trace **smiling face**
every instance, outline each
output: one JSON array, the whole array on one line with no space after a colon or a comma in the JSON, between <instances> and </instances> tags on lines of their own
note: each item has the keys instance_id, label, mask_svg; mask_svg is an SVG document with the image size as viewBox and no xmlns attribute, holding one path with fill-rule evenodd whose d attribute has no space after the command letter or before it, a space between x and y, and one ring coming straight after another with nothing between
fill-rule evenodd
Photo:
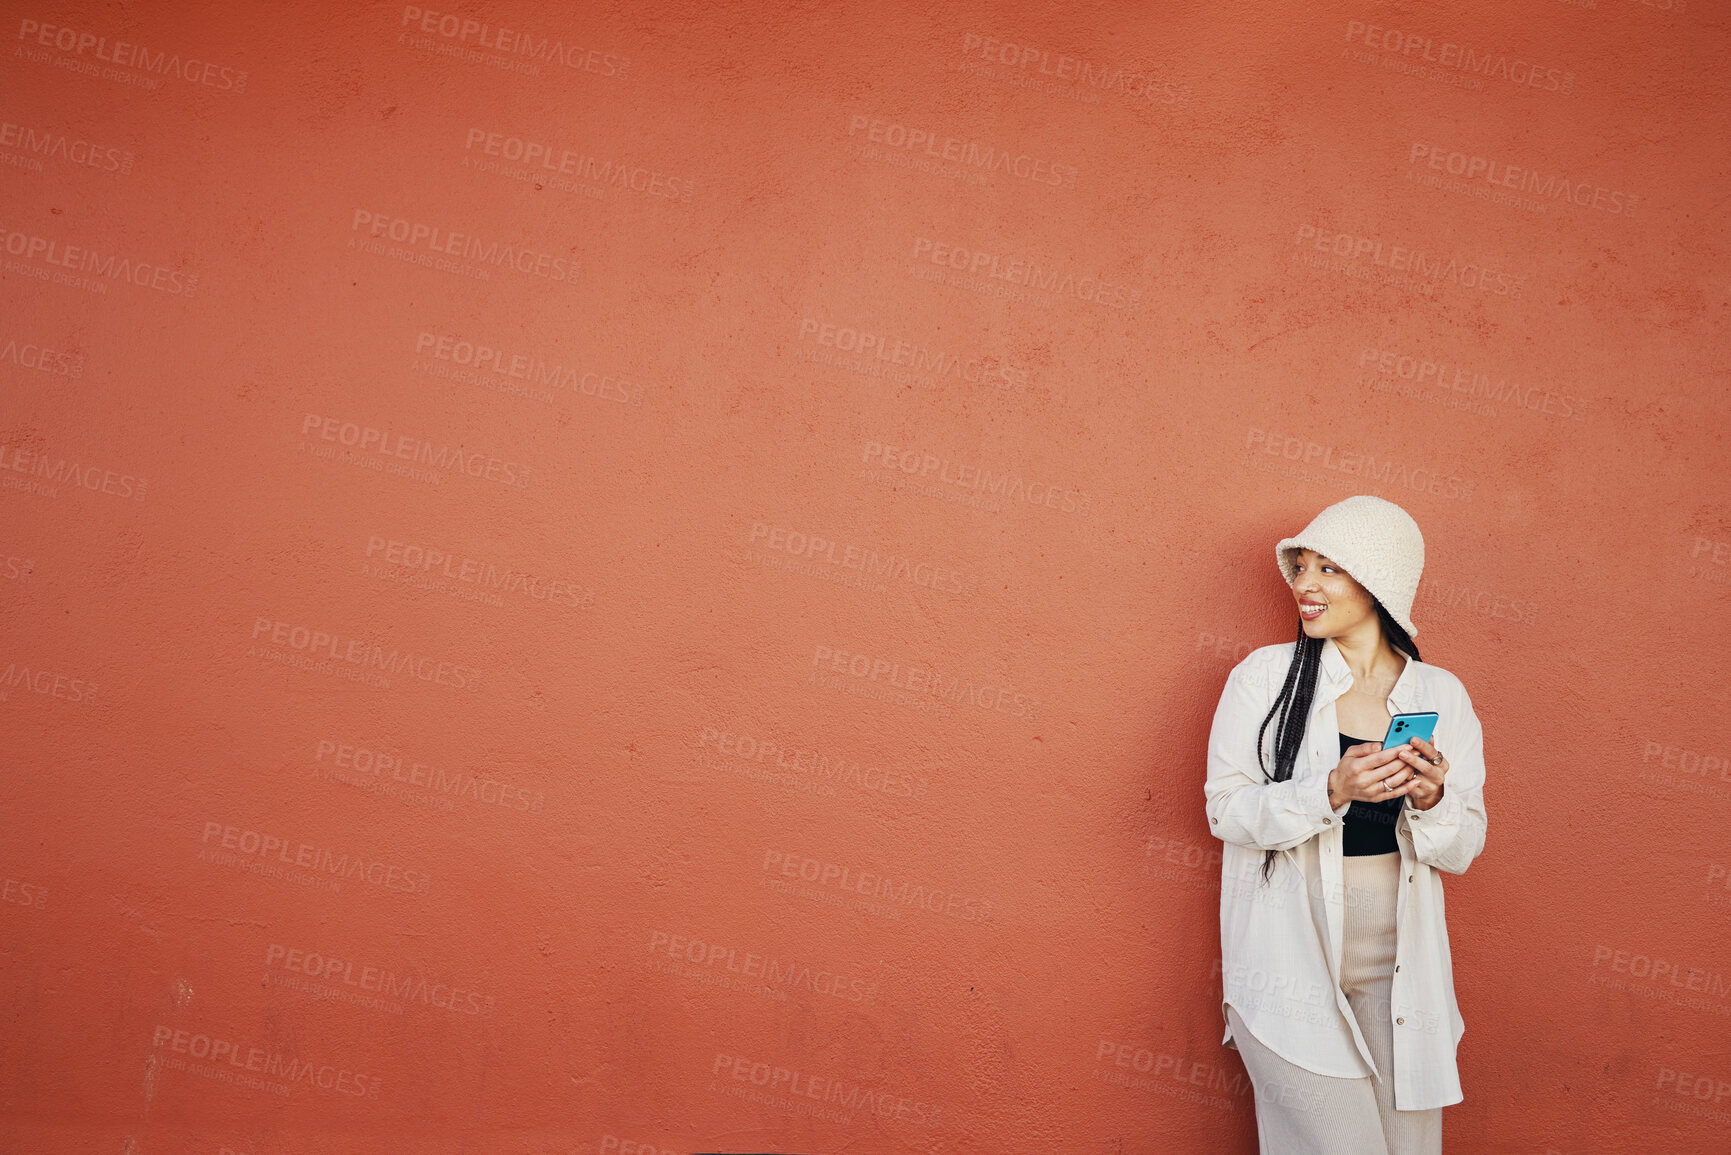
<instances>
[{"instance_id":1,"label":"smiling face","mask_svg":"<svg viewBox=\"0 0 1731 1155\"><path fill-rule=\"evenodd\" d=\"M1296 553L1293 563L1295 571L1291 587L1306 636L1312 638L1334 638L1363 628L1368 620L1371 628L1379 630L1373 596L1343 569L1315 551L1304 549Z\"/></svg>"}]
</instances>

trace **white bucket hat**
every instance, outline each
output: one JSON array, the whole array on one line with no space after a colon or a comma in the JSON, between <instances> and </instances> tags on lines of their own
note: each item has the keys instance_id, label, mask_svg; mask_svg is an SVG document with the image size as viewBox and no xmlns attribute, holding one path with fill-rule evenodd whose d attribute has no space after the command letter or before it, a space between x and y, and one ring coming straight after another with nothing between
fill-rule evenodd
<instances>
[{"instance_id":1,"label":"white bucket hat","mask_svg":"<svg viewBox=\"0 0 1731 1155\"><path fill-rule=\"evenodd\" d=\"M1296 553L1308 548L1340 565L1361 585L1369 591L1413 638L1419 633L1410 616L1424 562L1424 542L1416 521L1399 505L1373 495L1354 495L1326 508L1298 535L1281 540L1276 547L1277 562L1288 585L1296 573Z\"/></svg>"}]
</instances>

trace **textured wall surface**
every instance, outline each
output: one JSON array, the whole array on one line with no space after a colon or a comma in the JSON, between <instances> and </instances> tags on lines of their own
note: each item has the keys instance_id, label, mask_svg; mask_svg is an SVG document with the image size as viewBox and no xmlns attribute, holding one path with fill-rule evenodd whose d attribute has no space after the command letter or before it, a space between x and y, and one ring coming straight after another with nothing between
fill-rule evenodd
<instances>
[{"instance_id":1,"label":"textured wall surface","mask_svg":"<svg viewBox=\"0 0 1731 1155\"><path fill-rule=\"evenodd\" d=\"M1731 512L1726 454L1726 10L1702 0L1367 1L1318 5L306 5L12 3L0 33L0 1151L134 1155L1202 1152L1255 1151L1252 1086L1219 1036L1218 850L1202 814L1206 726L1233 661L1296 630L1271 545L1343 495L1374 491L1414 513L1430 553L1414 615L1424 658L1461 676L1486 727L1488 845L1468 873L1446 877L1466 1101L1444 1113L1450 1151L1545 1154L1731 1150L1731 748L1725 736Z\"/></svg>"}]
</instances>

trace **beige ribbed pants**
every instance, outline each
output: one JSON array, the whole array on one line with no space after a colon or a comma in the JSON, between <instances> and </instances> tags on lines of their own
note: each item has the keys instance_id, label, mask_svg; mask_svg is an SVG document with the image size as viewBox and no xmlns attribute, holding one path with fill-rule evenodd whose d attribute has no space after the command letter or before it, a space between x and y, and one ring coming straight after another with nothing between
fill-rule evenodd
<instances>
[{"instance_id":1,"label":"beige ribbed pants","mask_svg":"<svg viewBox=\"0 0 1731 1155\"><path fill-rule=\"evenodd\" d=\"M1398 851L1380 855L1342 857L1345 894L1357 897L1345 906L1341 986L1382 1077L1340 1078L1321 1075L1288 1062L1254 1038L1233 1006L1227 1008L1233 1038L1255 1088L1255 1103L1261 1155L1441 1155L1442 1109L1395 1111L1393 1081L1393 1032L1390 1009L1396 942L1396 919L1401 863Z\"/></svg>"}]
</instances>

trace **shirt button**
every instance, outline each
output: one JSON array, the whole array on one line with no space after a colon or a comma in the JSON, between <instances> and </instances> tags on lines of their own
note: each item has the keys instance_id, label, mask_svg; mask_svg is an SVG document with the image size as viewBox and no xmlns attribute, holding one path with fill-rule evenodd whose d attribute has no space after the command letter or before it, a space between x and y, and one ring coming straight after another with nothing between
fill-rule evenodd
<instances>
[{"instance_id":1,"label":"shirt button","mask_svg":"<svg viewBox=\"0 0 1731 1155\"><path fill-rule=\"evenodd\" d=\"M1409 883L1413 881L1414 881L1414 876L1409 874L1408 879Z\"/></svg>"},{"instance_id":2,"label":"shirt button","mask_svg":"<svg viewBox=\"0 0 1731 1155\"><path fill-rule=\"evenodd\" d=\"M1332 822L1332 818L1324 817L1323 821L1325 825L1330 825Z\"/></svg>"},{"instance_id":3,"label":"shirt button","mask_svg":"<svg viewBox=\"0 0 1731 1155\"><path fill-rule=\"evenodd\" d=\"M1218 825L1218 818L1211 818L1211 822L1216 825Z\"/></svg>"},{"instance_id":4,"label":"shirt button","mask_svg":"<svg viewBox=\"0 0 1731 1155\"><path fill-rule=\"evenodd\" d=\"M1400 1017L1396 1019L1396 1025L1404 1025L1404 1017Z\"/></svg>"},{"instance_id":5,"label":"shirt button","mask_svg":"<svg viewBox=\"0 0 1731 1155\"><path fill-rule=\"evenodd\" d=\"M1394 971L1398 973L1400 969L1400 965L1397 964Z\"/></svg>"}]
</instances>

